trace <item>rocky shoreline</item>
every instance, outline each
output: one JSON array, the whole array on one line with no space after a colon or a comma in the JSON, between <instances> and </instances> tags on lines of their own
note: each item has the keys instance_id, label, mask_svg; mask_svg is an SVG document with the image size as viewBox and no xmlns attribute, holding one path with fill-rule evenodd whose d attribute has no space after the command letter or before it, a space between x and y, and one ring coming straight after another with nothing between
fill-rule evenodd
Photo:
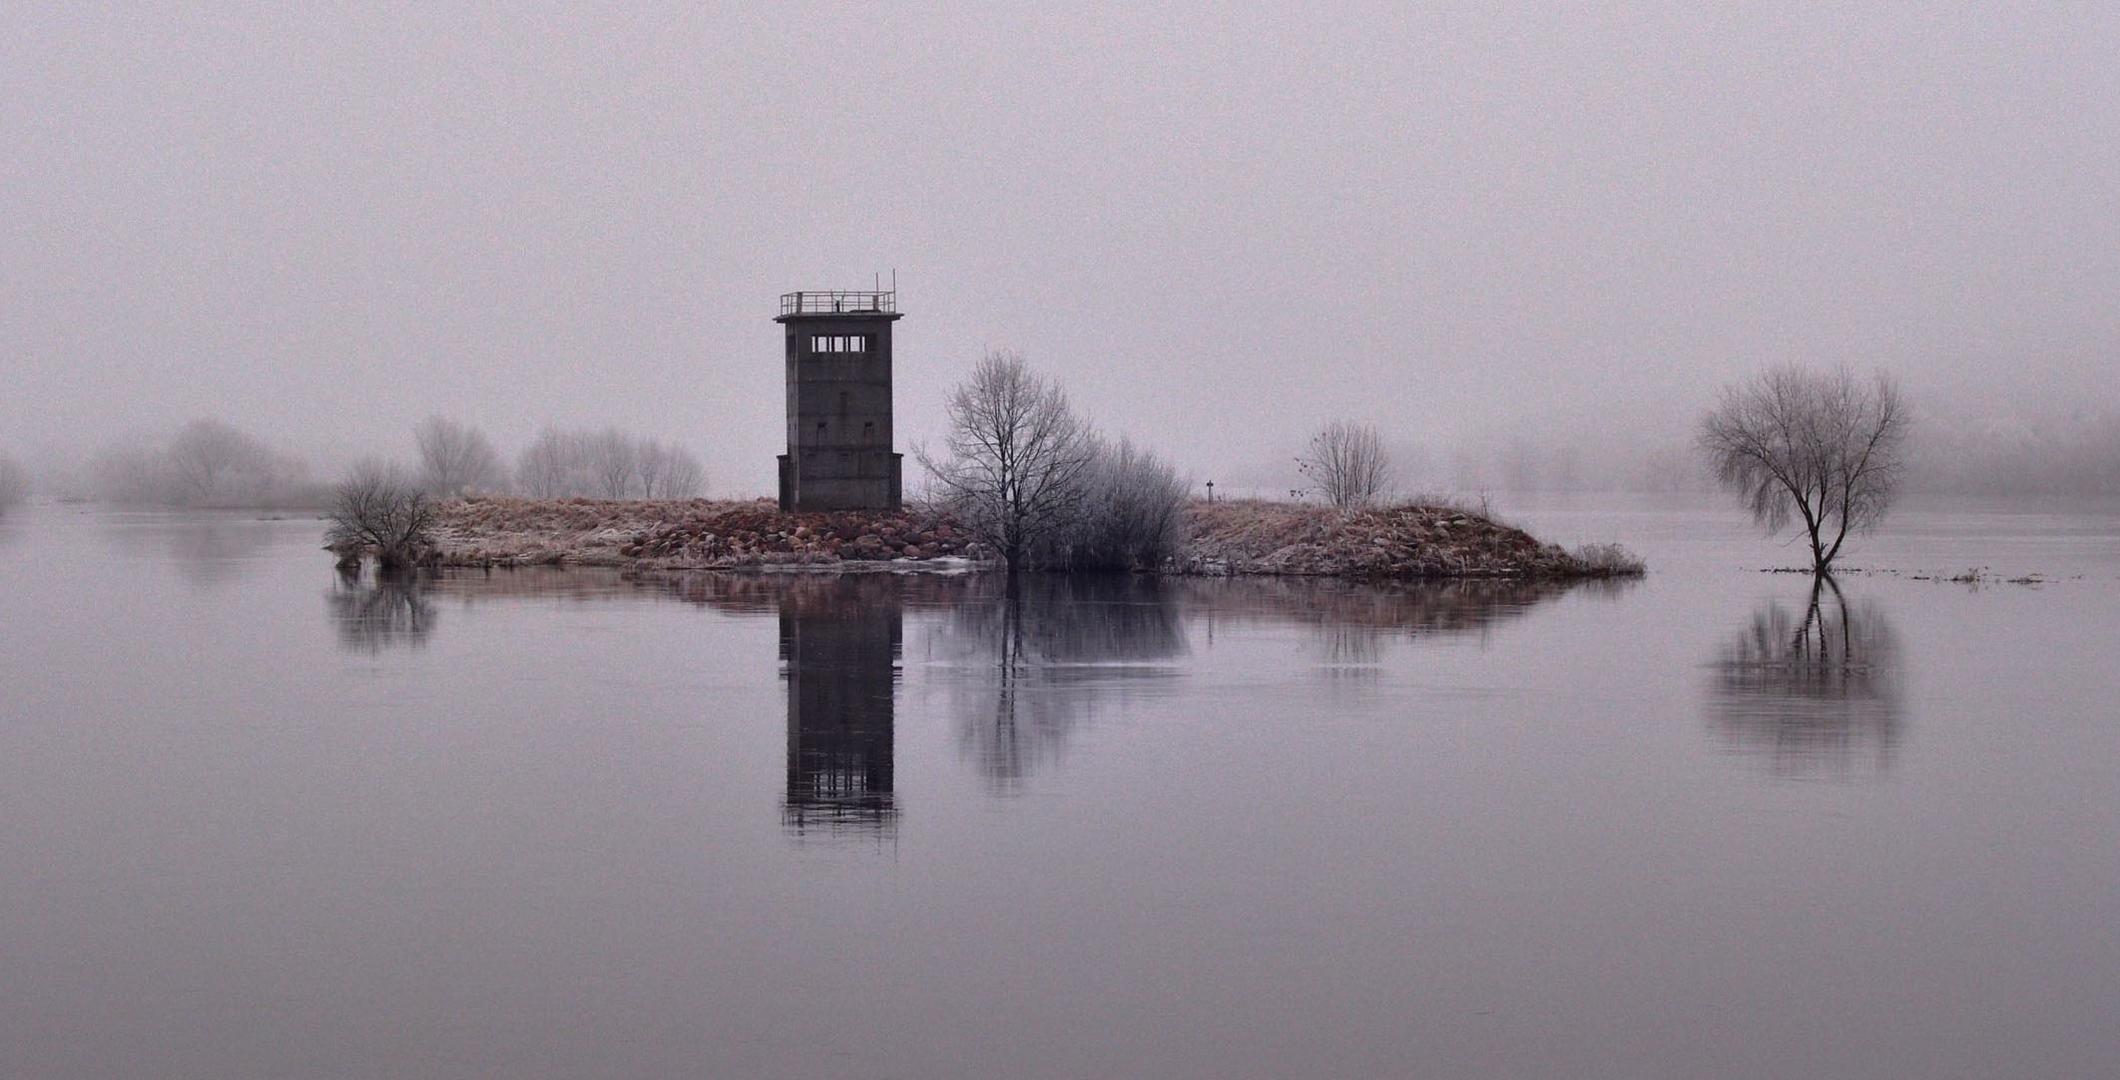
<instances>
[{"instance_id":1,"label":"rocky shoreline","mask_svg":"<svg viewBox=\"0 0 2120 1080\"><path fill-rule=\"evenodd\" d=\"M430 563L454 567L598 566L640 571L752 570L955 572L984 568L992 557L949 516L924 510L782 513L771 501L615 501L482 497L446 502L439 508ZM1504 577L1563 578L1630 576L1643 572L1640 564L1613 548L1571 552L1462 508L1418 504L1349 512L1309 504L1240 500L1188 505L1183 524L1184 552L1161 570L1184 575L1269 575L1380 579Z\"/></svg>"}]
</instances>

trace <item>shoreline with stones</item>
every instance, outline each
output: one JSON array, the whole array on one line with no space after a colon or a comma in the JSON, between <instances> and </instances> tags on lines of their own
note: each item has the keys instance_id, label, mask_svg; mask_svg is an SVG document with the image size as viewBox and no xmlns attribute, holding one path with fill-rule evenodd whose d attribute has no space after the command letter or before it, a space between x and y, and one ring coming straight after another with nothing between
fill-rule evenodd
<instances>
[{"instance_id":1,"label":"shoreline with stones","mask_svg":"<svg viewBox=\"0 0 2120 1080\"><path fill-rule=\"evenodd\" d=\"M649 573L701 571L780 571L958 573L999 568L998 562L950 515L917 506L898 511L781 512L771 500L620 501L473 497L439 504L431 550L421 562L446 567L585 566ZM1180 554L1149 572L1193 576L1299 576L1370 580L1494 578L1561 579L1639 576L1643 565L1616 547L1604 546L1568 551L1461 507L1413 503L1347 512L1312 504L1256 500L1189 503L1182 514Z\"/></svg>"}]
</instances>

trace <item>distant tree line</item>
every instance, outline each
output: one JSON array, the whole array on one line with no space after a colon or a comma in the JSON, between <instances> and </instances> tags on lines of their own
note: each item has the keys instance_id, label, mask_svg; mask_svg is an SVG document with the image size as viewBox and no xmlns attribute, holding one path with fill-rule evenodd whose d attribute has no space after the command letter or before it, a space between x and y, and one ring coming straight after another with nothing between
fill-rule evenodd
<instances>
[{"instance_id":1,"label":"distant tree line","mask_svg":"<svg viewBox=\"0 0 2120 1080\"><path fill-rule=\"evenodd\" d=\"M611 426L598 430L572 430L548 426L517 456L516 479L522 493L537 498L577 497L611 499L672 499L697 497L705 487L705 470L699 459L686 449L657 439L636 437Z\"/></svg>"},{"instance_id":2,"label":"distant tree line","mask_svg":"<svg viewBox=\"0 0 2120 1080\"><path fill-rule=\"evenodd\" d=\"M91 459L88 469L90 490L99 498L115 503L202 507L250 507L317 504L322 498L322 489L311 482L305 463L224 422L210 418L191 421L166 440L128 440L108 445Z\"/></svg>"},{"instance_id":3,"label":"distant tree line","mask_svg":"<svg viewBox=\"0 0 2120 1080\"><path fill-rule=\"evenodd\" d=\"M1979 495L2021 496L2026 495L2120 496L2120 411L2101 401L2076 414L2023 419L1983 418L1963 413L1940 416L1926 426L1921 452L1909 462L1908 487L1926 492Z\"/></svg>"},{"instance_id":4,"label":"distant tree line","mask_svg":"<svg viewBox=\"0 0 2120 1080\"><path fill-rule=\"evenodd\" d=\"M598 430L545 429L521 453L512 471L488 436L477 427L452 418L431 415L413 428L412 465L394 467L393 482L412 485L431 498L518 492L535 497L636 498L662 499L695 497L705 489L705 469L697 457L681 446L608 427ZM313 481L306 463L221 420L203 419L190 422L166 439L133 437L109 443L88 461L81 493L112 503L182 507L327 507L335 501L333 486ZM10 461L0 469L0 481L28 487L26 475ZM383 461L366 460L348 474L385 468Z\"/></svg>"}]
</instances>

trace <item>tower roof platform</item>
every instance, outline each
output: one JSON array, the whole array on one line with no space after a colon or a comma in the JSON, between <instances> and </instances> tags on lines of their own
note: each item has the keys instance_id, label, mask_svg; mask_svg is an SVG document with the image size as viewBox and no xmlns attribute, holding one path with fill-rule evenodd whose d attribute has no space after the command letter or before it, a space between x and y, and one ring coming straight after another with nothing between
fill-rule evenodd
<instances>
[{"instance_id":1,"label":"tower roof platform","mask_svg":"<svg viewBox=\"0 0 2120 1080\"><path fill-rule=\"evenodd\" d=\"M775 322L791 318L840 315L898 318L895 291L856 291L831 290L827 291L800 291L781 294L780 302L781 311Z\"/></svg>"}]
</instances>

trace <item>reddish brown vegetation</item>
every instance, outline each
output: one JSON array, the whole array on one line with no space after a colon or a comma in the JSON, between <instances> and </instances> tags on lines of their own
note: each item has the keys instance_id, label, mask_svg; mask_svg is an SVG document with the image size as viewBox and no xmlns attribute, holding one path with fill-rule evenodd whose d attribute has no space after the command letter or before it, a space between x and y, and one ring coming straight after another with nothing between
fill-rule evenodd
<instances>
[{"instance_id":1,"label":"reddish brown vegetation","mask_svg":"<svg viewBox=\"0 0 2120 1080\"><path fill-rule=\"evenodd\" d=\"M1235 499L1211 504L1195 503L1189 509L1187 570L1195 573L1305 575L1365 578L1423 578L1496 576L1555 577L1607 576L1615 570L1590 564L1554 545L1542 544L1523 531L1455 507L1414 505L1347 511L1317 505Z\"/></svg>"},{"instance_id":2,"label":"reddish brown vegetation","mask_svg":"<svg viewBox=\"0 0 2120 1080\"><path fill-rule=\"evenodd\" d=\"M946 518L914 511L876 512L781 513L769 500L737 502L698 500L652 501L547 500L480 498L444 504L437 536L445 565L533 565L562 563L671 569L716 569L778 565L813 565L976 556L968 539Z\"/></svg>"}]
</instances>

